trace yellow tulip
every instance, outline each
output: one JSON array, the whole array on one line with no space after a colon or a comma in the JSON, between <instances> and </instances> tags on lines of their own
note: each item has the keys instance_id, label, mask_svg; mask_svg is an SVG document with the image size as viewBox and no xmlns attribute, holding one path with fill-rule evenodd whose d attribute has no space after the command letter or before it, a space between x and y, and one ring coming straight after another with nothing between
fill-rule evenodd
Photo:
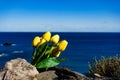
<instances>
[{"instance_id":1,"label":"yellow tulip","mask_svg":"<svg viewBox=\"0 0 120 80\"><path fill-rule=\"evenodd\" d=\"M58 51L58 48L55 48L53 51L53 56L55 57L59 57L61 52L62 51Z\"/></svg>"},{"instance_id":2,"label":"yellow tulip","mask_svg":"<svg viewBox=\"0 0 120 80\"><path fill-rule=\"evenodd\" d=\"M51 36L51 33L49 32L47 32L43 34L42 38L46 40L47 41L49 41Z\"/></svg>"},{"instance_id":3,"label":"yellow tulip","mask_svg":"<svg viewBox=\"0 0 120 80\"><path fill-rule=\"evenodd\" d=\"M65 40L63 40L59 42L58 47L59 52L60 51L64 51L66 48L68 44L69 43Z\"/></svg>"},{"instance_id":4,"label":"yellow tulip","mask_svg":"<svg viewBox=\"0 0 120 80\"><path fill-rule=\"evenodd\" d=\"M53 36L52 36L50 40L52 43L57 44L59 40L59 35L57 34Z\"/></svg>"},{"instance_id":5,"label":"yellow tulip","mask_svg":"<svg viewBox=\"0 0 120 80\"><path fill-rule=\"evenodd\" d=\"M38 36L37 36L33 39L32 46L35 47L36 47L38 43L39 43L41 38Z\"/></svg>"},{"instance_id":6,"label":"yellow tulip","mask_svg":"<svg viewBox=\"0 0 120 80\"><path fill-rule=\"evenodd\" d=\"M41 45L46 42L46 40L42 38L41 39L37 46L38 47Z\"/></svg>"},{"instance_id":7,"label":"yellow tulip","mask_svg":"<svg viewBox=\"0 0 120 80\"><path fill-rule=\"evenodd\" d=\"M54 54L55 57L59 57L61 52L62 51L58 51L55 53Z\"/></svg>"}]
</instances>

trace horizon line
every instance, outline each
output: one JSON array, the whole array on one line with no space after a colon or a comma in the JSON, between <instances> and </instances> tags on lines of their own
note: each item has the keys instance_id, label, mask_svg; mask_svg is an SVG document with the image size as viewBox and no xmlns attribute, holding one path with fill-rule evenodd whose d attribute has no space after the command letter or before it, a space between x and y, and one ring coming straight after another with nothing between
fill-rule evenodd
<instances>
[{"instance_id":1,"label":"horizon line","mask_svg":"<svg viewBox=\"0 0 120 80\"><path fill-rule=\"evenodd\" d=\"M93 31L89 32L87 32L83 31L85 32L72 31L51 31L49 32L58 33L120 33L120 32L93 32L95 31L91 32ZM48 31L38 31L40 32L36 31L0 31L0 33L43 33Z\"/></svg>"}]
</instances>

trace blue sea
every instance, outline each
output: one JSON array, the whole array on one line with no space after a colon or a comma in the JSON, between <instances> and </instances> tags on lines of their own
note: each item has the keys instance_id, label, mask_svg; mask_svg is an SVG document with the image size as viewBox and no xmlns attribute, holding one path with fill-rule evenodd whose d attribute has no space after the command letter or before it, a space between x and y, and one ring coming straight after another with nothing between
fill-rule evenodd
<instances>
[{"instance_id":1,"label":"blue sea","mask_svg":"<svg viewBox=\"0 0 120 80\"><path fill-rule=\"evenodd\" d=\"M61 40L66 39L69 43L67 49L63 52L61 53L60 57L63 58L67 58L67 60L61 63L60 64L59 66L63 67L67 67L74 71L76 71L82 73L86 73L88 70L88 62L90 62L95 57L98 59L100 59L101 56L109 57L107 56L115 56L117 53L119 56L120 52L120 33L88 33L90 32L85 33L69 32L64 33L62 32L55 32L51 34L53 35L55 34L59 34ZM1 69L4 65L6 61L17 58L24 58L28 61L30 62L31 61L32 51L33 51L32 42L33 39L36 35L41 36L42 36L43 33L33 32L0 32L0 53L2 53L2 55L0 57L0 67ZM6 46L2 45L5 43L12 43L12 46Z\"/></svg>"}]
</instances>

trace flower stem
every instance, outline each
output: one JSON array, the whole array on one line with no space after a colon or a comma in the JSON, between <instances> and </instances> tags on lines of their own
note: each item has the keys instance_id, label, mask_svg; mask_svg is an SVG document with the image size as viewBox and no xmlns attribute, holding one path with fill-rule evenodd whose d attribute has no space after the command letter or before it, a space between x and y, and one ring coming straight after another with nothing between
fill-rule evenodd
<instances>
[{"instance_id":1,"label":"flower stem","mask_svg":"<svg viewBox=\"0 0 120 80\"><path fill-rule=\"evenodd\" d=\"M48 47L49 46L47 46L44 51L43 51L41 55L37 60L34 65L36 66L37 64L41 59L44 55Z\"/></svg>"}]
</instances>

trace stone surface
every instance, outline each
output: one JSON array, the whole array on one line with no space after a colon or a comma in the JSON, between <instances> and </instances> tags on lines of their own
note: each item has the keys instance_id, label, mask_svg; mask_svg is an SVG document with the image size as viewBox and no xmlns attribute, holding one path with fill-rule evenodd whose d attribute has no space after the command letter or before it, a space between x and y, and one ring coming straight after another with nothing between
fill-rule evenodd
<instances>
[{"instance_id":1,"label":"stone surface","mask_svg":"<svg viewBox=\"0 0 120 80\"><path fill-rule=\"evenodd\" d=\"M24 59L18 58L19 59L14 59L7 62L6 63L3 69L0 70L0 80L55 80L53 79L58 80L89 80L87 77L79 73L75 72L72 71L67 68L63 68L57 67L51 68L47 71L43 70L45 69L40 69L44 71L40 72L40 71L38 72L36 68L29 63Z\"/></svg>"},{"instance_id":2,"label":"stone surface","mask_svg":"<svg viewBox=\"0 0 120 80\"><path fill-rule=\"evenodd\" d=\"M37 79L40 80L53 80L58 77L55 73L55 71L53 69L52 71L48 71L42 72L41 73L37 75Z\"/></svg>"},{"instance_id":3,"label":"stone surface","mask_svg":"<svg viewBox=\"0 0 120 80\"><path fill-rule=\"evenodd\" d=\"M56 67L50 70L55 70L55 72L58 77L57 79L60 80L91 80L89 78L82 74L72 71L67 68L64 68Z\"/></svg>"},{"instance_id":4,"label":"stone surface","mask_svg":"<svg viewBox=\"0 0 120 80\"><path fill-rule=\"evenodd\" d=\"M24 59L18 58L19 59L15 59L7 62L4 67L0 72L0 80L36 80L36 75L39 74L39 73L36 68L29 63Z\"/></svg>"}]
</instances>

